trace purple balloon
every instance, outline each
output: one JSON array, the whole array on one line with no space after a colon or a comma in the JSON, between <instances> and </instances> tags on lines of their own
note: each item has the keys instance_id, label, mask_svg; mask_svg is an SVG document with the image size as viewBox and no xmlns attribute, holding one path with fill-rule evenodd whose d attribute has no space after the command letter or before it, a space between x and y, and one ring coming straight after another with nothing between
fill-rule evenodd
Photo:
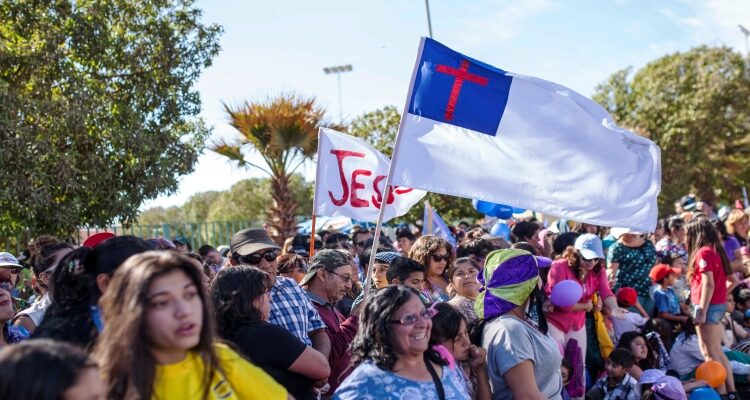
<instances>
[{"instance_id":1,"label":"purple balloon","mask_svg":"<svg viewBox=\"0 0 750 400\"><path fill-rule=\"evenodd\" d=\"M550 301L555 305L559 307L568 307L577 303L581 298L583 294L582 286L577 282L573 280L564 280L557 283L552 289L550 297Z\"/></svg>"}]
</instances>

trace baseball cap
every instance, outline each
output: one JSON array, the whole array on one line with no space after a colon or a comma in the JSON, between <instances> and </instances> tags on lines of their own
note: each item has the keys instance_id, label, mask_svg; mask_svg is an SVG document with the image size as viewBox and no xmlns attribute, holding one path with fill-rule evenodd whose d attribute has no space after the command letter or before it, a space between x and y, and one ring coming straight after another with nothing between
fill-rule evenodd
<instances>
[{"instance_id":1,"label":"baseball cap","mask_svg":"<svg viewBox=\"0 0 750 400\"><path fill-rule=\"evenodd\" d=\"M300 287L308 284L320 269L325 269L332 270L339 267L347 265L351 265L349 260L345 255L338 251L333 249L324 249L314 254L310 261L306 275L299 283Z\"/></svg>"},{"instance_id":2,"label":"baseball cap","mask_svg":"<svg viewBox=\"0 0 750 400\"><path fill-rule=\"evenodd\" d=\"M384 251L386 252L380 252L375 255L375 260L382 263L389 264L395 258L400 256L400 254L396 252Z\"/></svg>"},{"instance_id":3,"label":"baseball cap","mask_svg":"<svg viewBox=\"0 0 750 400\"><path fill-rule=\"evenodd\" d=\"M617 292L617 301L628 307L632 306L636 303L637 299L637 293L634 288L626 287L622 287Z\"/></svg>"},{"instance_id":4,"label":"baseball cap","mask_svg":"<svg viewBox=\"0 0 750 400\"><path fill-rule=\"evenodd\" d=\"M675 268L665 264L656 264L650 271L649 275L654 282L657 283L665 278L670 274L673 273L679 276L682 272L680 268Z\"/></svg>"},{"instance_id":5,"label":"baseball cap","mask_svg":"<svg viewBox=\"0 0 750 400\"><path fill-rule=\"evenodd\" d=\"M231 254L241 256L248 255L266 249L280 249L280 247L273 241L265 230L261 228L249 228L238 232L231 238L230 246Z\"/></svg>"},{"instance_id":6,"label":"baseball cap","mask_svg":"<svg viewBox=\"0 0 750 400\"><path fill-rule=\"evenodd\" d=\"M610 234L617 239L619 239L622 235L627 234L641 235L643 233L629 228L621 227L614 227L610 230Z\"/></svg>"},{"instance_id":7,"label":"baseball cap","mask_svg":"<svg viewBox=\"0 0 750 400\"><path fill-rule=\"evenodd\" d=\"M593 234L583 234L576 238L574 245L575 249L579 250L584 259L589 259L604 258L604 256L601 239L597 235Z\"/></svg>"},{"instance_id":8,"label":"baseball cap","mask_svg":"<svg viewBox=\"0 0 750 400\"><path fill-rule=\"evenodd\" d=\"M115 234L110 232L100 232L90 236L83 242L82 246L85 247L92 248L104 241L115 236Z\"/></svg>"},{"instance_id":9,"label":"baseball cap","mask_svg":"<svg viewBox=\"0 0 750 400\"><path fill-rule=\"evenodd\" d=\"M22 267L22 266L16 258L16 257L11 254L7 252L0 252L0 267Z\"/></svg>"},{"instance_id":10,"label":"baseball cap","mask_svg":"<svg viewBox=\"0 0 750 400\"><path fill-rule=\"evenodd\" d=\"M670 376L664 376L657 379L652 386L652 390L658 399L683 400L688 400L682 383L677 378Z\"/></svg>"}]
</instances>

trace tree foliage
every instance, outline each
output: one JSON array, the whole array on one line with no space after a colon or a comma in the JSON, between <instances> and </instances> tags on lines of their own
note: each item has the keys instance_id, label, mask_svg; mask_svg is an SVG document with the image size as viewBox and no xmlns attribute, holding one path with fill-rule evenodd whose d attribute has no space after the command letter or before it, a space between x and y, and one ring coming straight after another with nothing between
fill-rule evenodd
<instances>
[{"instance_id":1,"label":"tree foliage","mask_svg":"<svg viewBox=\"0 0 750 400\"><path fill-rule=\"evenodd\" d=\"M225 110L238 134L234 141L222 141L213 145L212 150L236 162L241 166L258 168L268 174L270 179L272 201L267 206L269 210L269 224L276 232L275 239L280 242L296 233L296 224L295 217L298 211L298 204L291 195L292 191L292 176L302 163L311 158L317 150L317 136L319 127L327 125L324 120L325 110L317 105L315 98L307 98L291 93L285 93L275 97L253 102L247 102L237 106L225 105ZM264 161L264 165L257 165L247 159L242 149L256 150Z\"/></svg>"},{"instance_id":2,"label":"tree foliage","mask_svg":"<svg viewBox=\"0 0 750 400\"><path fill-rule=\"evenodd\" d=\"M691 192L716 194L725 201L740 197L740 188L750 182L750 70L746 59L726 47L715 48L703 46L685 52L664 56L648 64L631 76L630 68L619 71L597 87L594 98L614 116L618 123L654 140L661 147L662 163L662 192L660 198L660 212L665 213L671 212L671 204L682 195Z\"/></svg>"},{"instance_id":3,"label":"tree foliage","mask_svg":"<svg viewBox=\"0 0 750 400\"><path fill-rule=\"evenodd\" d=\"M154 225L169 223L216 222L227 221L242 221L259 224L268 218L269 206L272 202L270 178L252 178L239 181L226 191L212 191L198 193L190 197L186 203L181 206L167 207L155 207L144 211L138 219L139 224L146 225ZM314 187L312 183L305 181L301 175L295 173L291 178L291 197L299 206L298 211L301 216L310 216L312 208L312 195Z\"/></svg>"},{"instance_id":4,"label":"tree foliage","mask_svg":"<svg viewBox=\"0 0 750 400\"><path fill-rule=\"evenodd\" d=\"M132 222L142 201L176 190L179 176L191 172L209 132L199 118L200 98L193 86L200 73L219 51L218 39L222 28L201 23L201 11L193 6L193 0L34 0L0 1L0 173L4 187L0 194L0 227L10 232L26 228L35 233L69 234L78 224L105 225L115 221Z\"/></svg>"},{"instance_id":5,"label":"tree foliage","mask_svg":"<svg viewBox=\"0 0 750 400\"><path fill-rule=\"evenodd\" d=\"M364 113L353 120L349 126L348 133L361 138L389 157L391 156L400 121L400 115L395 106L386 106L380 109ZM473 207L470 199L433 193L428 193L425 198L440 215L449 223L464 219L473 219L483 217ZM423 202L413 207L405 216L395 219L396 223L400 221L411 222L422 219L424 211Z\"/></svg>"}]
</instances>

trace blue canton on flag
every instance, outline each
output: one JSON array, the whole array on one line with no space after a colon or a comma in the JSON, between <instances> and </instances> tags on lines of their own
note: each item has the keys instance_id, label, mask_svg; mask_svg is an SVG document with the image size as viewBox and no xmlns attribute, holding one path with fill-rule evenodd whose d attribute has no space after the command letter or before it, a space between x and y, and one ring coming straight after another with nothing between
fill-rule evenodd
<instances>
[{"instance_id":1,"label":"blue canton on flag","mask_svg":"<svg viewBox=\"0 0 750 400\"><path fill-rule=\"evenodd\" d=\"M495 137L507 103L512 80L504 71L463 55L431 39L425 39L424 47L417 71L408 113L445 123L458 126Z\"/></svg>"}]
</instances>

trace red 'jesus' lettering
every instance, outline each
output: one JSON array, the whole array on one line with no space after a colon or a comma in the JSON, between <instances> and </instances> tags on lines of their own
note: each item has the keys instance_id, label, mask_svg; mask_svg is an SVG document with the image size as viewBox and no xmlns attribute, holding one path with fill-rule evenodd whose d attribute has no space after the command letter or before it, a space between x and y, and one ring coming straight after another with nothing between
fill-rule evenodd
<instances>
[{"instance_id":1,"label":"red 'jesus' lettering","mask_svg":"<svg viewBox=\"0 0 750 400\"><path fill-rule=\"evenodd\" d=\"M455 78L449 97L444 116L445 120L449 121L453 119L453 115L464 80L484 86L488 85L488 78L478 75L469 73L468 70L470 64L468 60L462 60L458 69L440 64L436 66L436 71L442 73L454 76Z\"/></svg>"}]
</instances>

